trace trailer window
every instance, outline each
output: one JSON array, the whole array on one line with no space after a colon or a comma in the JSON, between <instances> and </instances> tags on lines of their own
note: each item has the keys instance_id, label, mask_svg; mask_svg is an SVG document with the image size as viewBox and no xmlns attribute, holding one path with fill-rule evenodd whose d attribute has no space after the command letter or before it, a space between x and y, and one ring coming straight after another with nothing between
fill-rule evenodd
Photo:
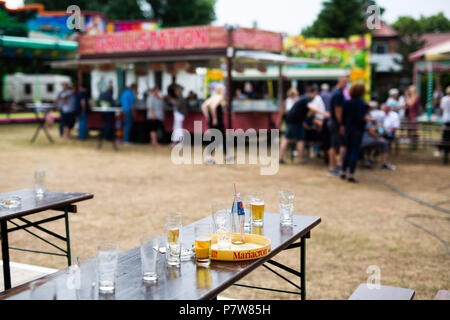
<instances>
[{"instance_id":1,"label":"trailer window","mask_svg":"<svg viewBox=\"0 0 450 320\"><path fill-rule=\"evenodd\" d=\"M54 91L54 84L47 84L47 92L49 93L53 93Z\"/></svg>"},{"instance_id":2,"label":"trailer window","mask_svg":"<svg viewBox=\"0 0 450 320\"><path fill-rule=\"evenodd\" d=\"M28 95L32 94L32 85L28 83L24 84L24 92L27 96Z\"/></svg>"}]
</instances>

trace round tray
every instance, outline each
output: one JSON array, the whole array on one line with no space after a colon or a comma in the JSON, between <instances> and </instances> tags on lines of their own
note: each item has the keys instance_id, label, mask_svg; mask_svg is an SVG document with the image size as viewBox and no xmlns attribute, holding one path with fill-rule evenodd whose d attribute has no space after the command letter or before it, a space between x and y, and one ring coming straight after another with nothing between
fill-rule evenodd
<instances>
[{"instance_id":1,"label":"round tray","mask_svg":"<svg viewBox=\"0 0 450 320\"><path fill-rule=\"evenodd\" d=\"M229 249L217 249L217 235L212 235L211 258L212 260L223 261L244 261L257 259L266 256L270 251L271 243L270 239L260 235L252 234L244 234L245 240L244 238L245 243L241 245L234 245L233 243ZM233 234L231 238L240 237L240 234Z\"/></svg>"}]
</instances>

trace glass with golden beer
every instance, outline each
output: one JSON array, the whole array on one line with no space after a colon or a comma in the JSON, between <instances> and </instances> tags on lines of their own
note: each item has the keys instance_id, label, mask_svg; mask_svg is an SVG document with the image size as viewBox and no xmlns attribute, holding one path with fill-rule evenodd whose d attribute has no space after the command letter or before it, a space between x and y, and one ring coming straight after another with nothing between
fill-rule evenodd
<instances>
[{"instance_id":1,"label":"glass with golden beer","mask_svg":"<svg viewBox=\"0 0 450 320\"><path fill-rule=\"evenodd\" d=\"M182 217L180 213L169 213L164 216L164 227L166 238L166 260L169 265L180 265L181 257L181 248L182 244L181 240L182 222Z\"/></svg>"},{"instance_id":2,"label":"glass with golden beer","mask_svg":"<svg viewBox=\"0 0 450 320\"><path fill-rule=\"evenodd\" d=\"M255 226L263 226L264 222L264 193L262 192L255 192L251 194L251 198L250 207L252 215L252 224Z\"/></svg>"},{"instance_id":3,"label":"glass with golden beer","mask_svg":"<svg viewBox=\"0 0 450 320\"><path fill-rule=\"evenodd\" d=\"M198 266L209 267L211 258L211 227L210 223L199 223L194 226L195 238L195 245L196 261Z\"/></svg>"}]
</instances>

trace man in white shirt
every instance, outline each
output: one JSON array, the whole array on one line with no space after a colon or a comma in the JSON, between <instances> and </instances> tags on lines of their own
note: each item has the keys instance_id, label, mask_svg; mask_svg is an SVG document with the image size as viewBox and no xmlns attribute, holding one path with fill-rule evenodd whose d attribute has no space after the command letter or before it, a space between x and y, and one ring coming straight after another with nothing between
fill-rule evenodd
<instances>
[{"instance_id":1,"label":"man in white shirt","mask_svg":"<svg viewBox=\"0 0 450 320\"><path fill-rule=\"evenodd\" d=\"M441 99L440 108L442 109L443 113L443 122L447 124L450 124L450 85L446 90L446 96L445 96Z\"/></svg>"},{"instance_id":2,"label":"man in white shirt","mask_svg":"<svg viewBox=\"0 0 450 320\"><path fill-rule=\"evenodd\" d=\"M383 122L384 134L385 138L391 141L395 138L395 132L400 126L400 120L399 115L385 104L383 104L381 108L382 111L386 114Z\"/></svg>"},{"instance_id":3,"label":"man in white shirt","mask_svg":"<svg viewBox=\"0 0 450 320\"><path fill-rule=\"evenodd\" d=\"M398 89L394 88L389 91L389 97L387 101L386 100L386 105L393 110L399 113L401 119L402 118L403 118L405 113L405 109L404 108L406 104L406 102L403 96L400 96L400 93Z\"/></svg>"}]
</instances>

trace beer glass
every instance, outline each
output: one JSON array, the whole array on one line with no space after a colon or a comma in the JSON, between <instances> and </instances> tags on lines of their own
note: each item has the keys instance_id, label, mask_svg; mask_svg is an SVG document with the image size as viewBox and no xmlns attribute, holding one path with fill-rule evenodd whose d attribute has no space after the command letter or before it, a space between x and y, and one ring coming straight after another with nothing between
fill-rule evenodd
<instances>
[{"instance_id":1,"label":"beer glass","mask_svg":"<svg viewBox=\"0 0 450 320\"><path fill-rule=\"evenodd\" d=\"M141 264L142 276L143 280L148 282L152 282L156 281L158 277L157 270L158 255L159 251L160 241L160 235L154 234L145 234L140 237L140 241L141 245L140 247L141 257Z\"/></svg>"},{"instance_id":2,"label":"beer glass","mask_svg":"<svg viewBox=\"0 0 450 320\"><path fill-rule=\"evenodd\" d=\"M219 249L226 249L230 248L231 244L232 237L231 226L231 212L227 208L227 203L212 203L212 215L213 219L214 233L217 234L217 245Z\"/></svg>"},{"instance_id":3,"label":"beer glass","mask_svg":"<svg viewBox=\"0 0 450 320\"><path fill-rule=\"evenodd\" d=\"M292 226L293 224L294 199L295 196L293 192L289 190L280 190L279 193L279 202L280 220L280 224L283 226Z\"/></svg>"},{"instance_id":4,"label":"beer glass","mask_svg":"<svg viewBox=\"0 0 450 320\"><path fill-rule=\"evenodd\" d=\"M210 265L211 255L211 227L210 223L198 223L194 225L195 238L195 242L196 260L198 266L207 267Z\"/></svg>"},{"instance_id":5,"label":"beer glass","mask_svg":"<svg viewBox=\"0 0 450 320\"><path fill-rule=\"evenodd\" d=\"M164 227L166 239L166 260L169 265L180 265L181 260L182 238L182 215L179 213L169 213L164 216Z\"/></svg>"},{"instance_id":6,"label":"beer glass","mask_svg":"<svg viewBox=\"0 0 450 320\"><path fill-rule=\"evenodd\" d=\"M264 193L262 192L254 192L252 193L251 194L251 200L250 205L252 216L252 222L253 226L263 226L264 222Z\"/></svg>"},{"instance_id":7,"label":"beer glass","mask_svg":"<svg viewBox=\"0 0 450 320\"><path fill-rule=\"evenodd\" d=\"M115 289L117 268L118 262L118 253L119 247L118 243L111 241L100 241L98 244L98 275L99 291L102 293L113 293Z\"/></svg>"}]
</instances>

